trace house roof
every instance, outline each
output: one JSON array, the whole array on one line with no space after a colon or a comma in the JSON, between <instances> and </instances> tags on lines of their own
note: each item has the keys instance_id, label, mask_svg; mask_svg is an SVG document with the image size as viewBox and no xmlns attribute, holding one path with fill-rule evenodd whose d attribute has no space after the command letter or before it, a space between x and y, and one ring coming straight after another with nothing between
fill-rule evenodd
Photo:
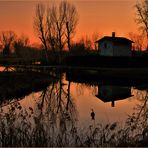
<instances>
[{"instance_id":1,"label":"house roof","mask_svg":"<svg viewBox=\"0 0 148 148\"><path fill-rule=\"evenodd\" d=\"M96 43L97 43L101 42L105 40L114 42L115 43L135 43L133 41L128 39L124 37L116 37L104 36L104 37L96 41Z\"/></svg>"},{"instance_id":2,"label":"house roof","mask_svg":"<svg viewBox=\"0 0 148 148\"><path fill-rule=\"evenodd\" d=\"M96 97L104 102L108 102L121 100L129 98L133 96L133 95L130 94L132 93L126 93L128 94L116 95L108 97L100 95L95 95Z\"/></svg>"}]
</instances>

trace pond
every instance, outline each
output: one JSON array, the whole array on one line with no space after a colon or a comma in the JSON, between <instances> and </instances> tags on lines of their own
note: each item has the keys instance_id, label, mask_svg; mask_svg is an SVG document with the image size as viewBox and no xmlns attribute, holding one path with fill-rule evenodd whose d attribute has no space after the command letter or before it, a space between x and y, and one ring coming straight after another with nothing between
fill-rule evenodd
<instances>
[{"instance_id":1,"label":"pond","mask_svg":"<svg viewBox=\"0 0 148 148\"><path fill-rule=\"evenodd\" d=\"M1 146L72 146L125 146L142 145L144 144L139 143L140 136L137 140L135 136L142 134L147 127L147 86L144 82L131 81L124 79L101 78L95 74L91 74L86 72L76 73L69 71L60 74L60 79L56 82L50 83L49 86L38 92L33 92L29 95L24 97L19 101L14 100L9 104L5 104L1 113L1 119L5 118L8 121L1 122L1 128L4 123L6 128L4 136L12 140L8 142L1 143ZM19 137L22 137L22 132L27 134L23 135L24 139L16 137L13 139L14 135L10 138L10 132L12 127L19 131L21 130ZM135 138L135 140L128 139L125 143L121 142L125 135L122 133L119 140L118 132L122 130L129 130L127 134L130 138ZM99 133L106 135L106 140L101 139ZM92 120L91 114L92 110L95 114L95 120ZM118 123L118 127L116 130L115 128ZM28 142L24 142L29 138ZM112 131L112 125L114 128ZM111 139L109 138L114 135ZM22 140L22 142L17 142Z\"/></svg>"}]
</instances>

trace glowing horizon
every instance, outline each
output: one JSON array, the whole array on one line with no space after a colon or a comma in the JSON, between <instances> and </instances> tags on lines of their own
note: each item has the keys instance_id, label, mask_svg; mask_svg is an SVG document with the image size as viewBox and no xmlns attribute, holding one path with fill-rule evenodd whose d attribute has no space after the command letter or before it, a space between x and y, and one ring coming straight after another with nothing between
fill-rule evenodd
<instances>
[{"instance_id":1,"label":"glowing horizon","mask_svg":"<svg viewBox=\"0 0 148 148\"><path fill-rule=\"evenodd\" d=\"M71 0L70 2L74 4L76 7L79 15L79 19L75 35L74 40L75 41L79 40L82 37L87 35L91 38L92 34L97 33L103 35L111 35L112 32L116 32L117 37L118 36L127 36L129 32L137 32L137 30L138 26L136 24L134 20L135 16L135 8L134 10L135 1L133 0L119 0L121 1L113 0L104 0L106 1L100 0L75 0L77 1ZM11 30L15 32L19 35L24 34L28 36L30 40L31 43L38 43L39 41L34 32L33 27L33 19L35 12L35 8L36 4L40 1L31 0L27 0L27 1L22 0L16 1L10 0L8 1L0 1L0 19L2 23L0 25L0 31ZM53 1L54 0L49 0L48 2L50 5ZM46 2L47 5L47 1L42 1Z\"/></svg>"}]
</instances>

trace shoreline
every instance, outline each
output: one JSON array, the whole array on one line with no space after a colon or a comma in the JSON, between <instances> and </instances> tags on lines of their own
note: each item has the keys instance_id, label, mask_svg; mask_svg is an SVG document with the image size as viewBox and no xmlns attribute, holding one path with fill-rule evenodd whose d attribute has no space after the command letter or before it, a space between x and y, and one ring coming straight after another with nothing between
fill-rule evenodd
<instances>
[{"instance_id":1,"label":"shoreline","mask_svg":"<svg viewBox=\"0 0 148 148\"><path fill-rule=\"evenodd\" d=\"M32 92L37 92L46 88L51 83L57 82L55 77L52 77L48 74L39 73L35 72L0 72L0 101L4 101L9 99L18 98L25 96L31 93Z\"/></svg>"}]
</instances>

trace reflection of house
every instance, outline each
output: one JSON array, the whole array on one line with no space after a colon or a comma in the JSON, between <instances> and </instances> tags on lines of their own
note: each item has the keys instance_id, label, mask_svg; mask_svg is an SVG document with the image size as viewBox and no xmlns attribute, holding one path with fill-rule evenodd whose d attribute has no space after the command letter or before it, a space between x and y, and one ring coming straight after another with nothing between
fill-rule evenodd
<instances>
[{"instance_id":1,"label":"reflection of house","mask_svg":"<svg viewBox=\"0 0 148 148\"><path fill-rule=\"evenodd\" d=\"M100 53L100 55L105 56L131 56L131 49L133 41L130 40L126 38L122 37L115 37L115 32L113 32L111 37L109 36L105 36L99 40L95 42L98 43L98 49Z\"/></svg>"},{"instance_id":2,"label":"reflection of house","mask_svg":"<svg viewBox=\"0 0 148 148\"><path fill-rule=\"evenodd\" d=\"M114 101L125 99L129 97L131 97L131 88L129 87L113 86L111 85L99 85L98 88L98 95L95 96L98 97L100 99L104 102L112 102L112 107L114 107L115 103L114 105Z\"/></svg>"}]
</instances>

